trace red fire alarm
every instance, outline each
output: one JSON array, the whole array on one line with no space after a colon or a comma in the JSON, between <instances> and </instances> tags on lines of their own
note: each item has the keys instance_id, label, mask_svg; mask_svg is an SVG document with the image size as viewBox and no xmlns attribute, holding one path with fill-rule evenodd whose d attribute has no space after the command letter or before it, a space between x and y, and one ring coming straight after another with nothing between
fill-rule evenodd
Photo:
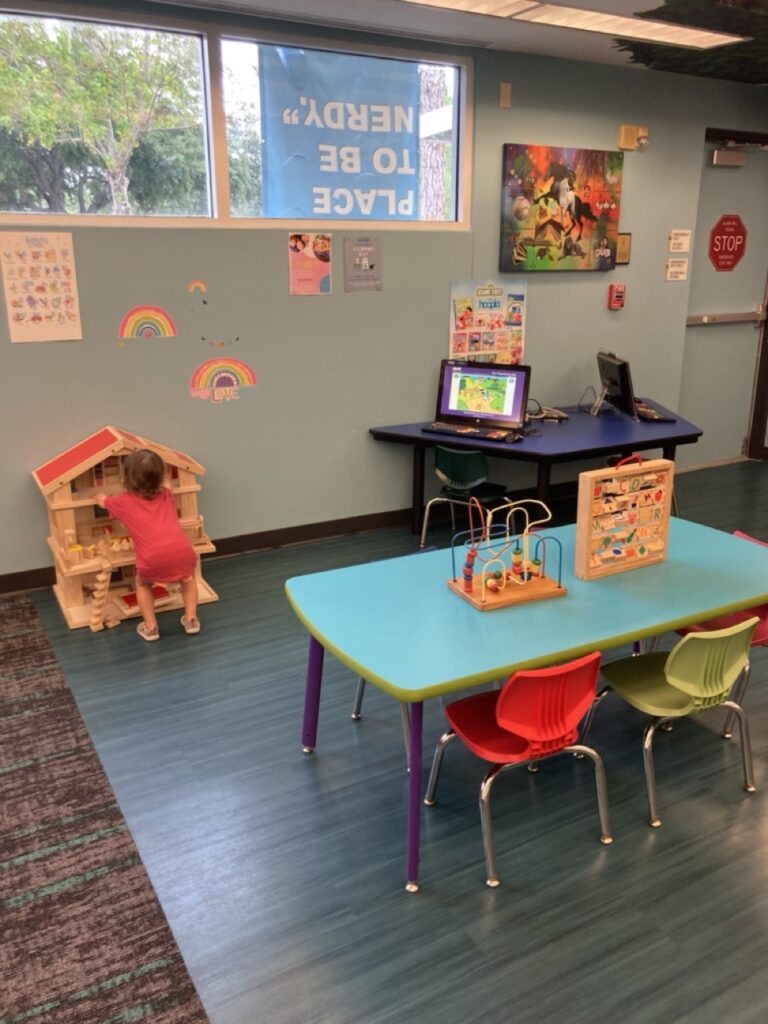
<instances>
[{"instance_id":1,"label":"red fire alarm","mask_svg":"<svg viewBox=\"0 0 768 1024\"><path fill-rule=\"evenodd\" d=\"M613 310L619 310L623 308L625 303L626 290L626 286L622 284L610 284L608 291L608 309Z\"/></svg>"}]
</instances>

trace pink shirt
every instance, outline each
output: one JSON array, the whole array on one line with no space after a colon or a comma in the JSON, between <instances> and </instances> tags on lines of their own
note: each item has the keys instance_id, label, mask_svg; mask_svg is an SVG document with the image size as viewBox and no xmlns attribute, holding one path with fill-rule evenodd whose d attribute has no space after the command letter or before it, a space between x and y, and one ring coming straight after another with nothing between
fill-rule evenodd
<instances>
[{"instance_id":1,"label":"pink shirt","mask_svg":"<svg viewBox=\"0 0 768 1024\"><path fill-rule=\"evenodd\" d=\"M138 575L145 580L155 582L174 582L191 577L196 565L196 555L189 540L179 524L175 500L168 488L163 488L156 496L150 499L128 492L105 498L105 506L111 517L120 520L125 526L133 541Z\"/></svg>"}]
</instances>

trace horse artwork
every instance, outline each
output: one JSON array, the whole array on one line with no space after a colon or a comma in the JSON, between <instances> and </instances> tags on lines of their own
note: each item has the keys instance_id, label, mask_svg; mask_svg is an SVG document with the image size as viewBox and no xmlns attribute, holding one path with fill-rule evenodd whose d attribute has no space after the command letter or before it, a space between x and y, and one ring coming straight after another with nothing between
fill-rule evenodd
<instances>
[{"instance_id":1,"label":"horse artwork","mask_svg":"<svg viewBox=\"0 0 768 1024\"><path fill-rule=\"evenodd\" d=\"M501 272L583 270L608 270L614 268L618 233L623 162L623 152L578 149L508 143L503 148L500 258L499 267Z\"/></svg>"}]
</instances>

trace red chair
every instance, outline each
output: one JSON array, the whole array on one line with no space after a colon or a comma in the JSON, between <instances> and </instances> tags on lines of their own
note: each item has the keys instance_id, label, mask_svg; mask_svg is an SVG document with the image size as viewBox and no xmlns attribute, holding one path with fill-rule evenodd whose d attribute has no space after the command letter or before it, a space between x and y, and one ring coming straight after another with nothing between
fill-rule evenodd
<instances>
[{"instance_id":1,"label":"red chair","mask_svg":"<svg viewBox=\"0 0 768 1024\"><path fill-rule=\"evenodd\" d=\"M489 799L494 780L504 770L522 764L531 764L565 752L587 755L594 762L602 843L611 844L604 766L602 760L594 749L578 744L578 726L593 702L601 654L593 653L563 665L518 672L511 676L501 691L487 691L446 705L445 713L451 728L438 740L424 802L432 807L445 747L457 735L474 754L493 765L483 779L480 790L480 809L487 873L487 885L493 888L499 884L494 857Z\"/></svg>"},{"instance_id":2,"label":"red chair","mask_svg":"<svg viewBox=\"0 0 768 1024\"><path fill-rule=\"evenodd\" d=\"M750 646L754 647L768 645L768 604L716 617L703 623L686 627L677 631L682 637L690 633L723 629L740 623L755 616L759 618ZM748 662L744 671L737 683L731 698L741 706L749 681L750 667ZM729 712L723 727L722 737L731 739L735 712ZM740 531L734 531L733 535L747 541L768 547L768 544Z\"/></svg>"}]
</instances>

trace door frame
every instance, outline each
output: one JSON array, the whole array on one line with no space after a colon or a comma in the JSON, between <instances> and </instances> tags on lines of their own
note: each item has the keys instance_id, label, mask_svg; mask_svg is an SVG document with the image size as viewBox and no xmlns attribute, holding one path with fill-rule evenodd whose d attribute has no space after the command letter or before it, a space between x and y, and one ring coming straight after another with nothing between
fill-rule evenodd
<instances>
[{"instance_id":1,"label":"door frame","mask_svg":"<svg viewBox=\"0 0 768 1024\"><path fill-rule=\"evenodd\" d=\"M758 325L758 351L751 413L745 454L749 457L755 459L768 460L768 332L766 328L766 307L768 303L768 279L767 277L761 310L761 320Z\"/></svg>"}]
</instances>

